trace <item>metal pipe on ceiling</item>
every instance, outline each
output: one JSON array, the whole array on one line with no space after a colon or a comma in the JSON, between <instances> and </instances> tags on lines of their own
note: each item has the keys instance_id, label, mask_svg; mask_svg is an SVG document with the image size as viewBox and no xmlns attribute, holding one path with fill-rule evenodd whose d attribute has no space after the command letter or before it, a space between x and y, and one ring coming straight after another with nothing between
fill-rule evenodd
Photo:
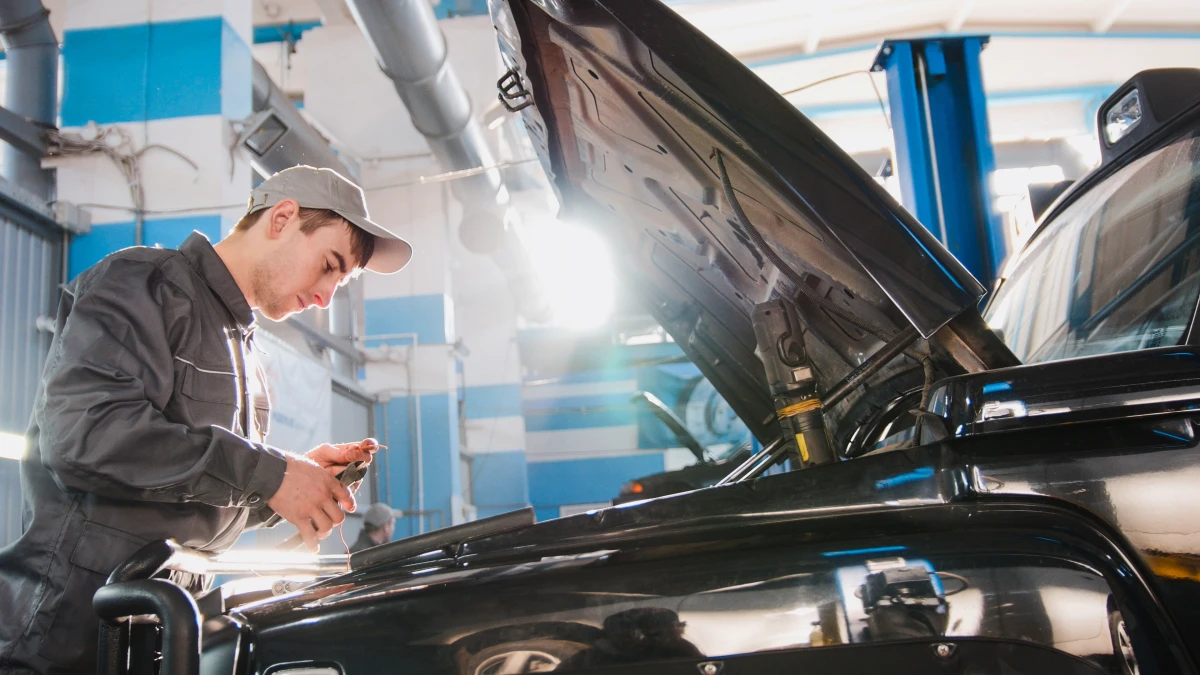
<instances>
[{"instance_id":1,"label":"metal pipe on ceiling","mask_svg":"<svg viewBox=\"0 0 1200 675\"><path fill-rule=\"evenodd\" d=\"M49 13L39 0L4 0L0 5L0 41L4 46L7 64L6 107L12 112L37 124L51 127L56 125L59 44L49 23ZM41 168L41 158L6 145L3 152L2 173L5 178L47 199L51 198L52 186L48 173Z\"/></svg>"},{"instance_id":2,"label":"metal pipe on ceiling","mask_svg":"<svg viewBox=\"0 0 1200 675\"><path fill-rule=\"evenodd\" d=\"M252 88L252 107L255 113L247 122L241 141L248 151L253 168L265 178L281 170L299 165L306 165L332 169L348 177L353 176L351 172L332 150L327 140L302 116L289 97L276 85L262 65L255 61L253 65ZM321 335L321 340L334 347L330 352L330 361L335 373L352 379L356 377L355 363L361 360L354 349L356 307L361 307L361 295L351 288L360 282L354 282L350 286L337 290L327 311L328 330L335 340L330 341ZM289 323L312 336L321 334L296 316ZM260 136L261 143L254 140L254 136Z\"/></svg>"},{"instance_id":3,"label":"metal pipe on ceiling","mask_svg":"<svg viewBox=\"0 0 1200 675\"><path fill-rule=\"evenodd\" d=\"M429 0L346 0L351 12L373 51L382 71L391 79L417 130L424 136L442 169L449 172L495 166L495 161L478 120L473 116L470 98L449 63L447 45ZM509 193L498 169L491 169L451 182L453 193L465 209L458 236L467 250L489 255L505 275L522 315L537 321L546 318L549 306L529 263L528 256L510 223L517 217L509 205Z\"/></svg>"},{"instance_id":4,"label":"metal pipe on ceiling","mask_svg":"<svg viewBox=\"0 0 1200 675\"><path fill-rule=\"evenodd\" d=\"M416 128L427 140L435 156L446 171L492 166L496 163L484 137L481 125L473 118L471 101L448 60L448 48L430 3L426 0L350 0L348 4L384 73L391 79ZM453 182L454 195L467 207L485 207L506 204L508 199L499 170L491 170Z\"/></svg>"},{"instance_id":5,"label":"metal pipe on ceiling","mask_svg":"<svg viewBox=\"0 0 1200 675\"><path fill-rule=\"evenodd\" d=\"M263 66L256 61L253 65L252 86L252 105L255 115L247 125L251 132L256 127L269 130L269 123L264 117L269 114L274 116L286 129L276 142L263 145L268 151L260 153L251 148L249 153L254 169L265 178L283 169L302 164L323 168L333 169L346 176L353 176L348 168L331 149L329 143L301 114L289 97L274 82Z\"/></svg>"}]
</instances>

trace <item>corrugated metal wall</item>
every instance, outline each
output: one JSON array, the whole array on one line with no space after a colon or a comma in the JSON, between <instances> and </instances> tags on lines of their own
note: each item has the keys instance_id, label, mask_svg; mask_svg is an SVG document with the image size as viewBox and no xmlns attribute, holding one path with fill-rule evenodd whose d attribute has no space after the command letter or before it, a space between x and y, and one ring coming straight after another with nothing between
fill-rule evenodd
<instances>
[{"instance_id":1,"label":"corrugated metal wall","mask_svg":"<svg viewBox=\"0 0 1200 675\"><path fill-rule=\"evenodd\" d=\"M8 220L0 219L0 431L23 433L29 420L35 393L51 337L50 333L37 330L36 321L38 316L53 316L57 282L61 260L61 242L47 240ZM21 501L18 462L0 458L0 546L6 545L21 533Z\"/></svg>"}]
</instances>

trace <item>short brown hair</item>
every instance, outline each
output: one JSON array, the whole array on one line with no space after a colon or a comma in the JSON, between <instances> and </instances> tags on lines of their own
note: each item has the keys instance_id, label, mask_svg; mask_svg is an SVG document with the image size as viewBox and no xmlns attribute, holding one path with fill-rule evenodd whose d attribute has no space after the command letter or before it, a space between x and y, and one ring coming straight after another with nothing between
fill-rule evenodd
<instances>
[{"instance_id":1,"label":"short brown hair","mask_svg":"<svg viewBox=\"0 0 1200 675\"><path fill-rule=\"evenodd\" d=\"M356 267L364 268L374 253L375 245L375 237L355 225L332 210L300 207L298 216L301 223L301 232L309 234L323 227L338 224L344 224L350 229L351 241L351 254L356 260ZM265 209L245 214L234 226L234 231L247 231L254 225L265 211Z\"/></svg>"}]
</instances>

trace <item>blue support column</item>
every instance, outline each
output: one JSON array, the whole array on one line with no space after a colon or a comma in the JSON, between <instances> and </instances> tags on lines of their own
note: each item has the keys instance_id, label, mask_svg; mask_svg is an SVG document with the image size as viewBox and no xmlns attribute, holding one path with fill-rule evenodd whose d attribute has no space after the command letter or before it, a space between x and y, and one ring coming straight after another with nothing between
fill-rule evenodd
<instances>
[{"instance_id":1,"label":"blue support column","mask_svg":"<svg viewBox=\"0 0 1200 675\"><path fill-rule=\"evenodd\" d=\"M995 165L988 124L979 57L988 40L987 36L886 41L879 50L872 70L886 72L897 163L904 205L981 281L989 287L997 275L1008 251L991 193L990 181Z\"/></svg>"}]
</instances>

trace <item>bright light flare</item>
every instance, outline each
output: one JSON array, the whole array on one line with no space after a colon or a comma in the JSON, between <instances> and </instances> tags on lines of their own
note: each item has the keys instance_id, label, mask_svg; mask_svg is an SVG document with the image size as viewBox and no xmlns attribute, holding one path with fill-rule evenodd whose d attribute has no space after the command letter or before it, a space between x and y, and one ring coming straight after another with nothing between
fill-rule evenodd
<instances>
[{"instance_id":1,"label":"bright light flare","mask_svg":"<svg viewBox=\"0 0 1200 675\"><path fill-rule=\"evenodd\" d=\"M1083 135L1070 136L1065 139L1068 144L1077 154L1083 163L1089 169L1095 168L1101 162L1101 151L1097 137L1090 134L1081 134Z\"/></svg>"},{"instance_id":2,"label":"bright light flare","mask_svg":"<svg viewBox=\"0 0 1200 675\"><path fill-rule=\"evenodd\" d=\"M318 555L300 551L293 552L268 549L239 549L225 552L203 561L201 565L208 574L242 574L247 573L287 575L291 578L297 575L331 575L347 571L347 555Z\"/></svg>"},{"instance_id":3,"label":"bright light flare","mask_svg":"<svg viewBox=\"0 0 1200 675\"><path fill-rule=\"evenodd\" d=\"M16 460L20 460L24 457L27 450L27 438L23 435L4 432L0 432L0 458Z\"/></svg>"},{"instance_id":4,"label":"bright light flare","mask_svg":"<svg viewBox=\"0 0 1200 675\"><path fill-rule=\"evenodd\" d=\"M221 563L238 564L260 563L266 565L277 565L281 566L315 564L320 561L319 556L311 553L283 551L268 549L239 549L226 551L213 557L213 561Z\"/></svg>"},{"instance_id":5,"label":"bright light flare","mask_svg":"<svg viewBox=\"0 0 1200 675\"><path fill-rule=\"evenodd\" d=\"M1002 169L998 169L993 172L992 183L994 194L998 196L1023 194L1027 189L1029 185L1060 182L1065 178L1064 171L1060 165L1048 165L1031 167Z\"/></svg>"},{"instance_id":6,"label":"bright light flare","mask_svg":"<svg viewBox=\"0 0 1200 675\"><path fill-rule=\"evenodd\" d=\"M581 226L558 221L526 224L524 240L530 259L551 307L554 325L575 329L595 328L606 322L612 314L614 302L614 275L610 253L606 242L598 235Z\"/></svg>"}]
</instances>

